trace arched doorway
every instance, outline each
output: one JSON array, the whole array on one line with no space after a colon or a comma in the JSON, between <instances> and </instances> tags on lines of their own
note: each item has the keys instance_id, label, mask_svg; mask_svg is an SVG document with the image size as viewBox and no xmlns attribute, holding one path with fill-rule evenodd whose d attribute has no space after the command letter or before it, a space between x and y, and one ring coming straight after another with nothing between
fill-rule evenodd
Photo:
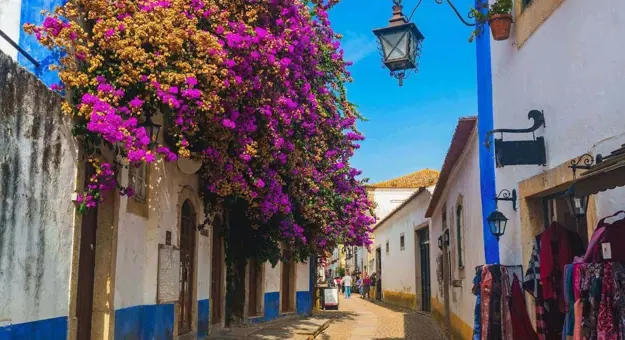
<instances>
[{"instance_id":1,"label":"arched doorway","mask_svg":"<svg viewBox=\"0 0 625 340\"><path fill-rule=\"evenodd\" d=\"M180 229L180 291L179 306L180 304L178 319L178 334L180 335L191 332L194 297L193 287L195 248L195 241L197 220L195 211L189 200L185 200L182 206L181 214Z\"/></svg>"}]
</instances>

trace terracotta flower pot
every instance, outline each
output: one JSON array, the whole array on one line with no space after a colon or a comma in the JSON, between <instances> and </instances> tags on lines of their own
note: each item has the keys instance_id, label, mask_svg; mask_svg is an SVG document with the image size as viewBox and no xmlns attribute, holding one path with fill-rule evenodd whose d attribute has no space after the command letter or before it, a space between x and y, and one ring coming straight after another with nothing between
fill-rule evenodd
<instances>
[{"instance_id":1,"label":"terracotta flower pot","mask_svg":"<svg viewBox=\"0 0 625 340\"><path fill-rule=\"evenodd\" d=\"M511 25L513 20L511 14L495 14L489 21L490 26L491 30L494 40L499 41L508 39L510 35Z\"/></svg>"}]
</instances>

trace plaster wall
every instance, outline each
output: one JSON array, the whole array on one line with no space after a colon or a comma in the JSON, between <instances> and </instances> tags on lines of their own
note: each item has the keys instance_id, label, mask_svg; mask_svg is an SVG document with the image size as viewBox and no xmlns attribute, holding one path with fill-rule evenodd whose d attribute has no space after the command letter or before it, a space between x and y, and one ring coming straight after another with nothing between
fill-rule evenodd
<instances>
[{"instance_id":1,"label":"plaster wall","mask_svg":"<svg viewBox=\"0 0 625 340\"><path fill-rule=\"evenodd\" d=\"M21 33L20 24L20 16L21 0L0 0L0 30L6 34L15 42L19 41L20 31ZM4 39L0 37L0 51L17 61L17 50Z\"/></svg>"},{"instance_id":2,"label":"plaster wall","mask_svg":"<svg viewBox=\"0 0 625 340\"><path fill-rule=\"evenodd\" d=\"M431 197L430 191L424 191L413 199L375 229L375 247L381 247L382 279L382 288L384 292L384 300L411 308L416 308L421 300L421 284L420 261L417 260L418 247L414 231L429 227L429 219L424 217ZM400 248L400 238L403 234L404 238L404 248ZM389 242L389 253L386 252L386 242Z\"/></svg>"},{"instance_id":3,"label":"plaster wall","mask_svg":"<svg viewBox=\"0 0 625 340\"><path fill-rule=\"evenodd\" d=\"M620 52L623 48L613 42L621 40L621 33L625 28L625 2L614 0L595 2L576 0L565 0L536 30L520 48L515 45L515 24L510 39L502 42L491 41L491 52L494 118L495 128L525 128L532 124L527 119L527 113L533 109L544 110L547 127L538 129L536 135L545 137L546 144L547 166L510 166L496 169L497 192L503 189L518 189L518 183L522 180L544 172L585 153L607 154L625 143L625 125L623 121L623 111L625 100L621 90L625 85L625 60ZM528 259L521 256L521 244L528 241L521 239L520 218L522 211L514 212L509 204L500 204L501 211L510 219L507 230L500 243L501 263L527 265ZM616 189L597 195L597 216L600 218L623 208L624 189ZM506 135L506 140L529 139L531 134Z\"/></svg>"},{"instance_id":4,"label":"plaster wall","mask_svg":"<svg viewBox=\"0 0 625 340\"><path fill-rule=\"evenodd\" d=\"M475 301L475 296L471 294L472 283L476 266L484 264L483 240L482 225L479 164L477 135L475 131L469 140L468 144L452 173L431 218L430 241L431 265L431 273L432 277L431 288L433 300L437 300L433 305L433 312L436 313L436 306L444 306L443 281L440 256L442 252L438 247L438 238L443 233L442 218L443 214L447 214L447 226L450 230L451 274L451 280L460 280L460 287L449 287L452 331L458 335L466 334L473 324ZM461 230L463 239L464 267L459 267L456 213L458 204L462 204L463 210L464 230ZM460 320L463 324L458 324L453 320ZM442 209L446 203L446 211ZM445 313L443 308L439 313Z\"/></svg>"},{"instance_id":5,"label":"plaster wall","mask_svg":"<svg viewBox=\"0 0 625 340\"><path fill-rule=\"evenodd\" d=\"M65 338L67 334L67 317L69 313L69 291L75 209L70 197L75 189L78 148L71 134L71 122L64 117L60 111L61 98L47 89L37 78L17 65L10 57L0 52L0 162L0 338L32 338L38 332L57 338Z\"/></svg>"},{"instance_id":6,"label":"plaster wall","mask_svg":"<svg viewBox=\"0 0 625 340\"><path fill-rule=\"evenodd\" d=\"M417 190L417 188L398 189L384 188L375 188L372 193L373 199L376 204L375 212L377 220L380 221L399 206Z\"/></svg>"},{"instance_id":7,"label":"plaster wall","mask_svg":"<svg viewBox=\"0 0 625 340\"><path fill-rule=\"evenodd\" d=\"M175 163L170 163L160 160L151 166L149 177L149 206L148 219L128 211L128 201L135 198L121 197L120 204L116 275L115 300L115 309L136 305L156 303L157 289L158 245L166 243L166 235L167 231L171 232L171 244L179 248L180 231L179 227L180 211L182 204L187 197L181 195L188 190L191 196L190 200L197 216L197 224L204 220L204 214L202 202L197 194L198 180L196 175L186 175L180 171ZM201 235L196 229L196 251L197 292L199 300L208 298L210 277L209 272L209 238ZM128 172L124 170L122 182L127 182Z\"/></svg>"},{"instance_id":8,"label":"plaster wall","mask_svg":"<svg viewBox=\"0 0 625 340\"><path fill-rule=\"evenodd\" d=\"M178 304L167 303L159 304L157 300L158 256L158 244L166 244L166 232L171 232L171 244L180 247L180 215L183 202L188 199L194 208L198 225L205 220L202 201L197 193L198 187L198 179L196 175L188 175L181 172L176 164L160 160L149 167L148 210L147 217L141 216L128 207L131 200L136 199L125 197L120 198L119 211L117 250L115 273L115 292L114 305L116 312L116 336L125 336L133 331L145 332L156 324L165 323L171 326L161 331L165 334L175 331L177 323ZM198 332L198 325L204 328L208 325L210 266L209 237L204 236L195 228L194 281L193 294L196 302L192 304L192 330ZM128 171L123 171L122 176L122 183L128 183ZM206 333L208 329L201 329L201 333Z\"/></svg>"}]
</instances>

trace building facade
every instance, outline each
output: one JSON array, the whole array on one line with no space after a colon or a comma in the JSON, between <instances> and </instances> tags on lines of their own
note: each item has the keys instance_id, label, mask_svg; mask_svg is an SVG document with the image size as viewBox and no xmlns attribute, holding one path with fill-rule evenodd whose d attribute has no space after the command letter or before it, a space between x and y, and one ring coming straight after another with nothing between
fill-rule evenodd
<instances>
[{"instance_id":1,"label":"building facade","mask_svg":"<svg viewBox=\"0 0 625 340\"><path fill-rule=\"evenodd\" d=\"M430 187L435 185L438 178L438 172L431 169L424 169L396 178L373 184L367 186L369 198L375 203L375 213L377 221L375 226L401 205L418 190L423 187ZM362 247L362 268L370 274L379 271L375 250L371 248ZM373 241L375 245L375 233L373 233Z\"/></svg>"},{"instance_id":2,"label":"building facade","mask_svg":"<svg viewBox=\"0 0 625 340\"><path fill-rule=\"evenodd\" d=\"M438 183L432 195L425 217L430 218L430 228L432 291L432 314L443 329L447 329L450 339L472 339L475 305L475 297L472 293L472 283L477 266L484 264L483 239L481 213L480 181L477 130L477 118L467 117L459 120L443 165Z\"/></svg>"},{"instance_id":3,"label":"building facade","mask_svg":"<svg viewBox=\"0 0 625 340\"><path fill-rule=\"evenodd\" d=\"M383 219L377 223L374 229L376 260L380 265L378 273L381 286L378 290L382 292L382 300L400 306L423 311L430 311L431 286L430 281L429 219L424 216L429 204L433 186L420 188Z\"/></svg>"},{"instance_id":4,"label":"building facade","mask_svg":"<svg viewBox=\"0 0 625 340\"><path fill-rule=\"evenodd\" d=\"M226 270L223 241L218 230L231 220L227 214L215 216L210 224L205 224L204 204L199 195L199 175L182 172L180 164L160 161L137 168L127 168L105 149L101 157L120 166L119 184L132 186L136 194L132 197L121 196L115 188L99 206L83 215L78 214L75 203L76 193L83 190L93 169L79 143L71 134L72 122L60 112L61 98L46 87L37 76L22 68L11 58L0 52L0 140L3 146L0 152L0 231L0 338L101 339L169 339L181 337L201 337L225 325L225 304ZM312 275L309 263L249 264L247 274L245 314L249 322L263 322L293 313L307 315L312 312Z\"/></svg>"}]
</instances>

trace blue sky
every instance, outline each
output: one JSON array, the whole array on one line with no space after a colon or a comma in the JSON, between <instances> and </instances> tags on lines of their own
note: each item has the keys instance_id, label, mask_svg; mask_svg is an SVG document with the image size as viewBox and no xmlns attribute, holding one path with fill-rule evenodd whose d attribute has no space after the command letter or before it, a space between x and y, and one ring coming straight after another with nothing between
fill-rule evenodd
<instances>
[{"instance_id":1,"label":"blue sky","mask_svg":"<svg viewBox=\"0 0 625 340\"><path fill-rule=\"evenodd\" d=\"M333 29L344 36L342 44L347 59L356 62L350 69L355 82L348 85L348 95L368 121L360 123L359 128L367 137L352 160L352 165L363 171L363 176L375 182L393 178L427 167L440 170L458 117L477 115L475 44L467 41L473 29L462 24L447 4L438 5L434 0L423 0L412 19L425 37L419 70L404 81L404 86L399 88L397 82L382 65L372 29L386 26L391 15L392 0L342 0L330 13ZM461 13L468 13L472 0L455 0L454 2ZM404 12L407 16L419 0L404 0Z\"/></svg>"}]
</instances>

